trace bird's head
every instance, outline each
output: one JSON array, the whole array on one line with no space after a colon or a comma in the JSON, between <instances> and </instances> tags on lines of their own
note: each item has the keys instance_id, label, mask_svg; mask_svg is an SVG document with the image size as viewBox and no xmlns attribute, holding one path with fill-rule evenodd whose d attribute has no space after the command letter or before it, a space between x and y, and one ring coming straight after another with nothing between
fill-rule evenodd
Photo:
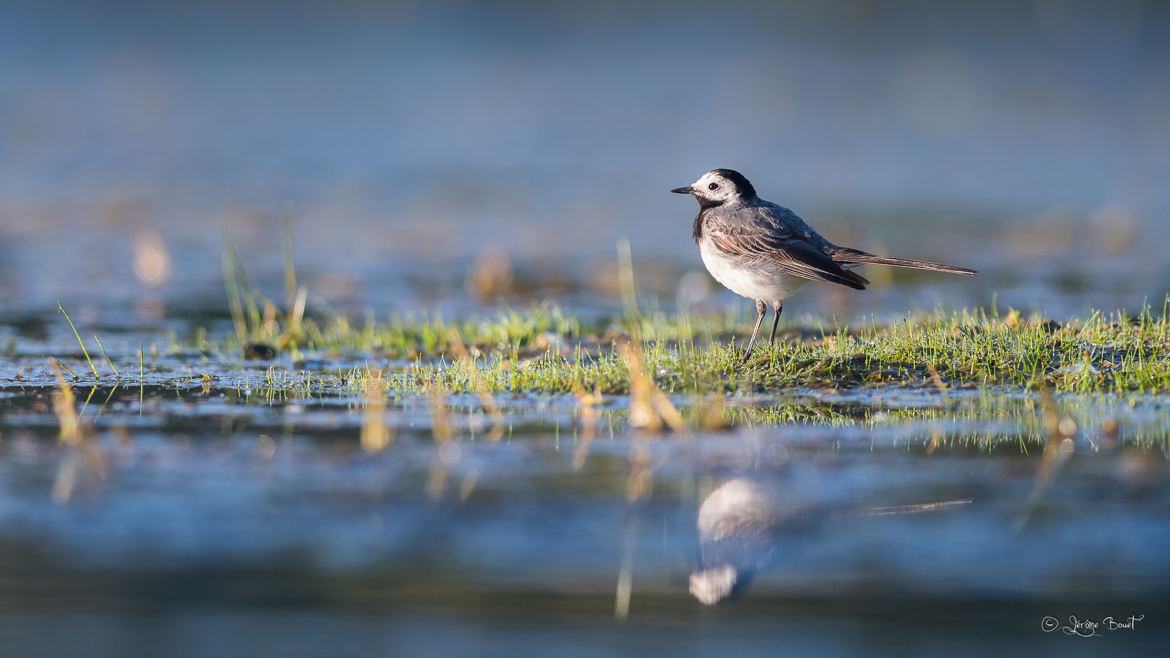
<instances>
[{"instance_id":1,"label":"bird's head","mask_svg":"<svg viewBox=\"0 0 1170 658\"><path fill-rule=\"evenodd\" d=\"M728 169L715 169L704 174L692 185L671 190L672 193L689 194L695 197L701 207L706 208L718 206L737 199L749 199L756 196L756 192L753 186L743 175L736 171Z\"/></svg>"}]
</instances>

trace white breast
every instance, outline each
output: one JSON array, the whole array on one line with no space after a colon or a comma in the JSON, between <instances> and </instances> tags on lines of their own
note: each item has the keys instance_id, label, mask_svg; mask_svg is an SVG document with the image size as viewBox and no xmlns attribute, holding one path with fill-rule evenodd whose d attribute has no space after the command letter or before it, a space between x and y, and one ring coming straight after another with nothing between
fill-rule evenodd
<instances>
[{"instance_id":1,"label":"white breast","mask_svg":"<svg viewBox=\"0 0 1170 658\"><path fill-rule=\"evenodd\" d=\"M786 274L779 265L767 259L757 259L729 255L721 252L705 234L699 241L699 250L702 261L709 272L718 282L737 294L752 299L764 300L769 303L776 303L788 297L810 280Z\"/></svg>"}]
</instances>

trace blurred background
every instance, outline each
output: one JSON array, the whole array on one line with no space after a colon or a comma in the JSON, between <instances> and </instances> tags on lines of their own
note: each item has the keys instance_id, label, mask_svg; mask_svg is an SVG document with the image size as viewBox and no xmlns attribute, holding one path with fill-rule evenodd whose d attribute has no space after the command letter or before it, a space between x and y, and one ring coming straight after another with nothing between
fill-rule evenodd
<instances>
[{"instance_id":1,"label":"blurred background","mask_svg":"<svg viewBox=\"0 0 1170 658\"><path fill-rule=\"evenodd\" d=\"M868 270L879 287L866 293L809 286L789 305L792 311L857 317L939 305L1009 305L1062 318L1095 307L1111 310L1160 301L1170 284L1166 213L1170 205L1170 8L1160 2L1028 2L572 3L191 2L7 3L0 11L0 313L51 313L60 298L90 322L148 324L162 317L226 313L219 260L225 226L250 274L280 299L282 217L291 217L298 269L313 307L382 314L418 310L457 314L548 298L583 314L618 308L615 243L630 239L641 293L669 307L681 299L704 310L743 304L704 275L690 233L695 203L666 193L717 166L742 170L765 198L790 206L833 241L877 252L964 264L984 271L979 280Z\"/></svg>"}]
</instances>

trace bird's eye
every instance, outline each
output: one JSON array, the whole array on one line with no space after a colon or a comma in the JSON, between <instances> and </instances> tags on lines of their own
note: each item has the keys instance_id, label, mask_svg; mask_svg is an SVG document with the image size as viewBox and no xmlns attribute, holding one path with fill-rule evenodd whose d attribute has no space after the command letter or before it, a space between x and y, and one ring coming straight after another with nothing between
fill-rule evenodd
<instances>
[{"instance_id":1,"label":"bird's eye","mask_svg":"<svg viewBox=\"0 0 1170 658\"><path fill-rule=\"evenodd\" d=\"M709 190L713 191L719 188L719 185L716 183L711 183L707 186Z\"/></svg>"}]
</instances>

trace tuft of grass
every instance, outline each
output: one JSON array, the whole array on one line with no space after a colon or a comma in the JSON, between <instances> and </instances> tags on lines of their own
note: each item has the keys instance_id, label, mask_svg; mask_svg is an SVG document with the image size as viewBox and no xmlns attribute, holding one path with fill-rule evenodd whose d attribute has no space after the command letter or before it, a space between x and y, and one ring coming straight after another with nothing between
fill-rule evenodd
<instances>
[{"instance_id":1,"label":"tuft of grass","mask_svg":"<svg viewBox=\"0 0 1170 658\"><path fill-rule=\"evenodd\" d=\"M91 368L96 379L100 379L100 376L94 365L82 340L74 324L68 314L63 307L62 302L58 302L60 312L64 314L80 345L84 355ZM77 379L76 375L70 370L68 371Z\"/></svg>"},{"instance_id":2,"label":"tuft of grass","mask_svg":"<svg viewBox=\"0 0 1170 658\"><path fill-rule=\"evenodd\" d=\"M67 445L77 445L81 443L82 432L73 391L64 378L58 366L60 362L52 357L49 357L50 368L54 374L57 386L52 395L52 408L58 420L60 442Z\"/></svg>"},{"instance_id":3,"label":"tuft of grass","mask_svg":"<svg viewBox=\"0 0 1170 658\"><path fill-rule=\"evenodd\" d=\"M365 452L372 453L380 452L388 447L393 440L393 428L385 423L383 416L386 408L386 400L383 377L380 370L374 370L372 375L366 378L364 389L364 396L365 408L360 436L360 445Z\"/></svg>"},{"instance_id":4,"label":"tuft of grass","mask_svg":"<svg viewBox=\"0 0 1170 658\"><path fill-rule=\"evenodd\" d=\"M803 327L783 318L781 340L774 346L761 345L748 363L740 365L741 351L731 343L750 326L741 313L704 317L640 307L634 286L633 261L628 240L617 243L622 305L620 316L590 323L545 303L520 311L504 307L492 318L450 321L440 316L410 315L377 320L372 314L359 324L342 315L305 317L305 287L298 287L293 264L291 223L286 213L284 231L286 309L282 312L249 284L225 228L223 268L235 336L217 343L201 338L198 347L239 353L248 344L271 346L296 358L306 353L325 360L344 355L383 359L388 367L383 368L388 394L430 396L435 390L475 394L490 412L489 396L500 394L567 393L593 390L607 394L649 393L660 421L669 415L667 395L711 396L792 389L831 389L901 387L939 390L945 405L961 389L997 387L1030 392L1046 386L1057 392L1170 392L1170 297L1157 310L1146 304L1137 315L1095 311L1086 319L1074 318L1061 325L1043 316L1026 317L1012 308L1002 317L994 299L986 309L915 312L896 322L879 325L875 319L846 327L833 318L823 318ZM275 382L271 389L303 392L312 388L296 379ZM364 375L357 369L344 378L361 387Z\"/></svg>"},{"instance_id":5,"label":"tuft of grass","mask_svg":"<svg viewBox=\"0 0 1170 658\"><path fill-rule=\"evenodd\" d=\"M120 374L101 342L97 334L95 334L94 337L101 351L103 356L113 371L116 379L120 379Z\"/></svg>"},{"instance_id":6,"label":"tuft of grass","mask_svg":"<svg viewBox=\"0 0 1170 658\"><path fill-rule=\"evenodd\" d=\"M722 318L672 318L662 314L646 314L640 322L650 338L635 342L614 328L621 321L603 322L590 327L556 309L537 307L525 315L510 311L494 321L451 323L438 319L399 319L354 329L342 320L328 326L319 349L343 352L368 350L409 361L387 373L391 393L425 395L435 383L456 393L564 393L595 389L608 394L629 394L638 369L667 394L723 394L804 388L825 389L897 386L945 391L947 399L956 390L991 387L1031 391L1046 385L1058 392L1170 392L1170 322L1147 308L1137 315L1095 313L1085 320L1073 319L1060 327L1046 318L1015 319L1009 324L981 310L941 311L915 314L886 326L872 321L857 327L842 327L828 320L811 329L790 327L776 346L762 346L747 364L738 364L741 351L729 344L731 337ZM618 345L633 343L636 368ZM461 336L467 347L456 347L452 336ZM462 351L476 356L470 365Z\"/></svg>"},{"instance_id":7,"label":"tuft of grass","mask_svg":"<svg viewBox=\"0 0 1170 658\"><path fill-rule=\"evenodd\" d=\"M226 228L221 226L224 245L222 266L229 307L237 339L241 345L247 342L261 326L261 316L252 287L248 283L242 266Z\"/></svg>"}]
</instances>

